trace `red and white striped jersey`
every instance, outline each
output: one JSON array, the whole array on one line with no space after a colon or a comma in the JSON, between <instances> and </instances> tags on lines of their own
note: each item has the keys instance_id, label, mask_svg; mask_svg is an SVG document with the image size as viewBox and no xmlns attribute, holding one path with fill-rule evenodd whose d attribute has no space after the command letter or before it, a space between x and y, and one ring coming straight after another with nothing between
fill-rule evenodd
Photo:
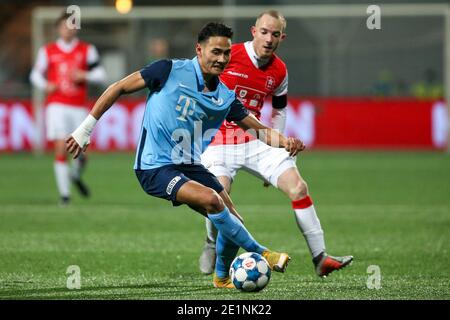
<instances>
[{"instance_id":1,"label":"red and white striped jersey","mask_svg":"<svg viewBox=\"0 0 450 320\"><path fill-rule=\"evenodd\" d=\"M288 78L286 65L279 57L274 54L270 60L263 67L258 67L258 64L252 42L234 44L231 49L231 59L227 67L221 75L220 80L230 89L235 91L236 95L247 109L260 119L262 107L267 96L279 96L287 94L287 90ZM247 142L255 139L253 136L245 132L233 122L229 122L225 121L220 128L218 133L212 143L212 145L229 144L238 144Z\"/></svg>"}]
</instances>

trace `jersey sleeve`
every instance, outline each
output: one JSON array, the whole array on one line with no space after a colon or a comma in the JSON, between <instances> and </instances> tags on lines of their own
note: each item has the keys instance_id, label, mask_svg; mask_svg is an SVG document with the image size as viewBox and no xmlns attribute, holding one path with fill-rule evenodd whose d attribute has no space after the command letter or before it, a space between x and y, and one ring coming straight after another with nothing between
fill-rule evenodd
<instances>
[{"instance_id":1,"label":"jersey sleeve","mask_svg":"<svg viewBox=\"0 0 450 320\"><path fill-rule=\"evenodd\" d=\"M38 88L41 89L45 89L45 88L47 84L46 74L48 66L48 60L47 53L45 47L41 47L38 52L35 64L34 65L30 75L30 79L33 85Z\"/></svg>"},{"instance_id":2,"label":"jersey sleeve","mask_svg":"<svg viewBox=\"0 0 450 320\"><path fill-rule=\"evenodd\" d=\"M88 69L90 70L94 68L100 64L100 57L98 52L95 46L90 44L88 47L87 54L87 59Z\"/></svg>"},{"instance_id":3,"label":"jersey sleeve","mask_svg":"<svg viewBox=\"0 0 450 320\"><path fill-rule=\"evenodd\" d=\"M86 78L88 82L93 83L99 83L97 84L103 83L106 79L107 77L105 68L101 65L100 61L100 57L96 48L94 45L89 45L87 53L87 57L88 71Z\"/></svg>"},{"instance_id":4,"label":"jersey sleeve","mask_svg":"<svg viewBox=\"0 0 450 320\"><path fill-rule=\"evenodd\" d=\"M152 91L158 91L162 89L166 82L169 76L170 72L172 68L172 60L162 59L154 62L146 66L140 70L140 73L145 82L147 87Z\"/></svg>"},{"instance_id":5,"label":"jersey sleeve","mask_svg":"<svg viewBox=\"0 0 450 320\"><path fill-rule=\"evenodd\" d=\"M230 111L225 119L230 122L235 121L240 121L242 120L249 115L249 111L237 98L232 102L231 106Z\"/></svg>"},{"instance_id":6,"label":"jersey sleeve","mask_svg":"<svg viewBox=\"0 0 450 320\"><path fill-rule=\"evenodd\" d=\"M286 70L286 74L285 77L281 83L274 91L273 96L279 96L286 95L288 91L288 74Z\"/></svg>"}]
</instances>

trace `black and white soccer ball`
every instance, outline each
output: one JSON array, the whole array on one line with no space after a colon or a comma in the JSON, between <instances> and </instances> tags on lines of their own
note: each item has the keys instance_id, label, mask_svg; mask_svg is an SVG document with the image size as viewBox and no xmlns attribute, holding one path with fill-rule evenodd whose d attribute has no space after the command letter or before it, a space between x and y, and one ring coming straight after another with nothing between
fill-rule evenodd
<instances>
[{"instance_id":1,"label":"black and white soccer ball","mask_svg":"<svg viewBox=\"0 0 450 320\"><path fill-rule=\"evenodd\" d=\"M231 280L237 289L247 292L254 292L259 291L265 288L269 282L271 275L271 271L267 260L260 254L253 252L248 252L242 254L235 258L231 264L230 271L229 271Z\"/></svg>"}]
</instances>

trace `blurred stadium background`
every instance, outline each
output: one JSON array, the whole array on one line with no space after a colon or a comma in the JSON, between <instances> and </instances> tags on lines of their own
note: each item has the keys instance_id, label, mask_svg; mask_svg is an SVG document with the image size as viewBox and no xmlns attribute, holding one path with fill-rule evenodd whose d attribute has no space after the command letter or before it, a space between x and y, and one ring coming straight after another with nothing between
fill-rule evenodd
<instances>
[{"instance_id":1,"label":"blurred stadium background","mask_svg":"<svg viewBox=\"0 0 450 320\"><path fill-rule=\"evenodd\" d=\"M410 1L386 2L381 9L381 30L369 30L366 25L368 5L355 1L239 1L239 7L233 0L222 1L193 1L191 6L185 6L181 1L151 2L154 6L148 6L146 1L134 1L132 11L121 15L115 8L115 1L79 1L82 23L79 37L97 45L108 74L108 84L162 56L189 57L194 54L193 46L198 28L210 19L223 19L235 29L235 43L250 38L249 26L253 25L255 13L268 6L278 7L288 18L287 39L278 51L289 67L290 119L286 133L301 136L310 147L401 149L448 149L448 113L443 101L449 91L450 57L450 15L447 1L437 1L432 4ZM64 7L74 3L68 1L31 1L24 4L2 4L0 92L3 128L0 138L0 150L4 151L43 148L43 124L41 97L31 88L28 76L38 48L55 37L53 22ZM136 140L134 127L142 107L135 101L126 100L110 116L117 129L111 129L105 122L97 131L95 141L100 140L99 149L133 149ZM90 92L93 98L103 91L103 87L92 88ZM136 97L144 98L144 92Z\"/></svg>"},{"instance_id":2,"label":"blurred stadium background","mask_svg":"<svg viewBox=\"0 0 450 320\"><path fill-rule=\"evenodd\" d=\"M354 298L449 298L448 255L450 216L450 164L448 154L449 112L445 103L450 96L450 0L410 1L266 0L198 0L189 2L172 0L133 0L129 13L118 13L114 0L78 1L42 1L0 3L0 230L0 298L285 298L289 299ZM203 238L203 221L194 218L184 226L178 223L189 209L171 209L168 204L145 196L136 183L131 168L146 92L121 99L100 122L95 131L91 150L92 166L87 173L87 181L92 183L94 197L88 202L77 198L71 207L63 209L56 206L56 190L52 175L50 145L43 140L42 95L32 89L28 78L38 47L56 38L52 23L65 7L77 4L81 9L80 38L96 45L108 75L108 84L160 57L192 57L198 29L208 20L223 20L235 29L234 42L250 40L250 29L260 9L277 8L287 17L287 37L277 52L287 64L289 72L289 110L286 134L298 136L306 142L309 150L298 162L316 200L329 246L340 254L354 253L359 264L322 284L311 273L306 247L298 236L287 202L274 190L267 191L267 197L260 198L259 182L244 173L234 188L235 200L257 236L272 244L292 250L299 263L286 278L273 280L273 291L267 290L259 295L220 294L208 288L209 280L199 274L196 265ZM65 267L78 263L87 273L88 291L69 292L65 288ZM385 291L366 290L366 267L371 264L382 264ZM366 10L371 3L381 7L381 30L369 30L365 24L369 15ZM290 230L291 237L276 236L266 230L265 225L278 225L279 231ZM193 242L187 249L172 244L163 248L161 243L170 243L175 238L177 243ZM107 87L90 87L92 101ZM287 218L280 223L270 211L284 211ZM150 256L156 253L169 264L153 263ZM148 235L143 225L149 225L152 233ZM180 282L191 286L187 292ZM263 119L270 116L268 106Z\"/></svg>"}]
</instances>

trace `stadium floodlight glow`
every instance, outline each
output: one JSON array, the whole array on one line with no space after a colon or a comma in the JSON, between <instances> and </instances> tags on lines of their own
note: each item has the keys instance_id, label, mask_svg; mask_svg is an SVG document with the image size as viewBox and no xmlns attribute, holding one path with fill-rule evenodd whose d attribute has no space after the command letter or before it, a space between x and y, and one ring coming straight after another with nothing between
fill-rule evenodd
<instances>
[{"instance_id":1,"label":"stadium floodlight glow","mask_svg":"<svg viewBox=\"0 0 450 320\"><path fill-rule=\"evenodd\" d=\"M122 14L126 14L131 11L131 10L133 6L133 1L131 0L116 0L115 3L115 7L118 12Z\"/></svg>"}]
</instances>

